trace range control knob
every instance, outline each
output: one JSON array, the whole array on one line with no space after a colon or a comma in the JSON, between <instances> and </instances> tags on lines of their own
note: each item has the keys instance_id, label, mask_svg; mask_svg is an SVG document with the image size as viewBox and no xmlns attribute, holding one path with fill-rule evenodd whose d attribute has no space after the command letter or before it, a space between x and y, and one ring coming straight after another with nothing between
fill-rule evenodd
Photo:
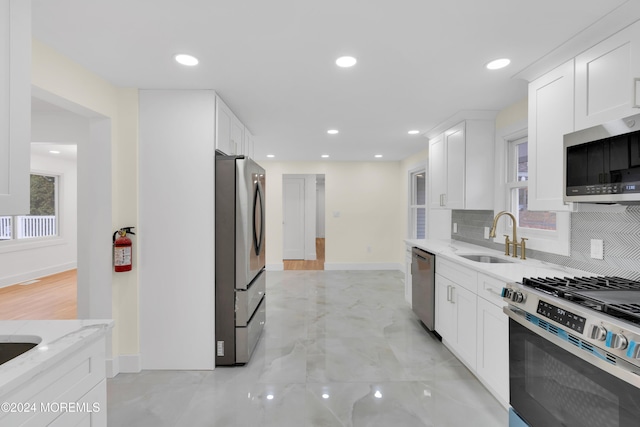
<instances>
[{"instance_id":1,"label":"range control knob","mask_svg":"<svg viewBox=\"0 0 640 427\"><path fill-rule=\"evenodd\" d=\"M616 349L623 350L627 348L628 342L627 338L622 334L612 334L610 346L611 348Z\"/></svg>"},{"instance_id":2,"label":"range control knob","mask_svg":"<svg viewBox=\"0 0 640 427\"><path fill-rule=\"evenodd\" d=\"M511 300L517 303L521 303L524 302L525 298L525 295L521 292L517 292L519 291L515 292L511 295Z\"/></svg>"},{"instance_id":3,"label":"range control knob","mask_svg":"<svg viewBox=\"0 0 640 427\"><path fill-rule=\"evenodd\" d=\"M592 325L588 334L590 338L595 339L600 341L604 341L606 339L607 335L607 331L603 326L597 325Z\"/></svg>"}]
</instances>

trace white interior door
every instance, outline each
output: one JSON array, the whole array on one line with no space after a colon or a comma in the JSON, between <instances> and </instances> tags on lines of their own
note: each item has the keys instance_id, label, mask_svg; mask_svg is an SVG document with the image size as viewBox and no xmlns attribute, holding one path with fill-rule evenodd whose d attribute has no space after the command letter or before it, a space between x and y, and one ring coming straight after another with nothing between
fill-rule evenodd
<instances>
[{"instance_id":1,"label":"white interior door","mask_svg":"<svg viewBox=\"0 0 640 427\"><path fill-rule=\"evenodd\" d=\"M283 259L305 259L305 243L304 239L305 235L304 230L305 223L304 219L305 211L305 178L283 178Z\"/></svg>"}]
</instances>

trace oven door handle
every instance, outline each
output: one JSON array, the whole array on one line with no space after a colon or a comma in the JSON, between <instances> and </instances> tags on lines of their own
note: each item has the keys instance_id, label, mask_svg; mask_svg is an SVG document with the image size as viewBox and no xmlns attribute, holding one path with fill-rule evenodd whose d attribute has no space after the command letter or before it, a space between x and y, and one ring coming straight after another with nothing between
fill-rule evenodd
<instances>
[{"instance_id":1,"label":"oven door handle","mask_svg":"<svg viewBox=\"0 0 640 427\"><path fill-rule=\"evenodd\" d=\"M575 356L585 361L630 384L640 388L640 369L622 358L609 353L610 357L614 358L616 362L615 365L607 361L607 356L603 353L607 351L600 349L588 341L582 340L596 350L600 357L571 343L547 331L542 327L534 324L527 320L525 311L513 306L508 305L503 307L503 311L508 317L533 333L565 350ZM565 330L560 326L552 325L557 329ZM573 334L577 340L581 340L576 334ZM547 323L551 324L551 320Z\"/></svg>"}]
</instances>

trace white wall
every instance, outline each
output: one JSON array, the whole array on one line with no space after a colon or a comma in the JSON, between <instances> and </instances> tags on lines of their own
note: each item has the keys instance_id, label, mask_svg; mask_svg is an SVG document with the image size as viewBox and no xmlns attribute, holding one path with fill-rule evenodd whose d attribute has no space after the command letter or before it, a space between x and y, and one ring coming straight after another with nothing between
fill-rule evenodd
<instances>
[{"instance_id":1,"label":"white wall","mask_svg":"<svg viewBox=\"0 0 640 427\"><path fill-rule=\"evenodd\" d=\"M214 368L215 301L214 288L214 143L215 92L203 90L141 90L140 95L140 142L139 146L140 216L140 337L142 369L184 369L197 370Z\"/></svg>"},{"instance_id":2,"label":"white wall","mask_svg":"<svg viewBox=\"0 0 640 427\"><path fill-rule=\"evenodd\" d=\"M44 172L59 176L58 188L59 194L58 214L59 218L59 237L36 240L29 239L4 242L0 249L0 287L8 286L14 284L75 268L77 259L77 174L75 161L58 159L41 156L31 156L31 170L37 172Z\"/></svg>"},{"instance_id":3,"label":"white wall","mask_svg":"<svg viewBox=\"0 0 640 427\"><path fill-rule=\"evenodd\" d=\"M284 162L262 161L261 165L266 168L267 178L266 182L267 264L268 269L282 269L282 174L325 174L326 242L325 269L402 269L404 257L403 229L405 209L402 205L402 196L398 190L401 186L400 162Z\"/></svg>"}]
</instances>

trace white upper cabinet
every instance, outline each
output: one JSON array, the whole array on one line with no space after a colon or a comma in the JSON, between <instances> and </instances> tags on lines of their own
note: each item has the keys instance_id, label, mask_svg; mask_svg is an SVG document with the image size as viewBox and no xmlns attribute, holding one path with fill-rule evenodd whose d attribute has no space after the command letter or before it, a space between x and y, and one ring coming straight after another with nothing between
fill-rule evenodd
<instances>
[{"instance_id":1,"label":"white upper cabinet","mask_svg":"<svg viewBox=\"0 0 640 427\"><path fill-rule=\"evenodd\" d=\"M466 120L452 127L429 141L429 207L439 209L493 209L493 168L494 120Z\"/></svg>"},{"instance_id":2,"label":"white upper cabinet","mask_svg":"<svg viewBox=\"0 0 640 427\"><path fill-rule=\"evenodd\" d=\"M446 192L446 175L447 171L446 162L446 154L444 142L444 134L429 140L429 204L431 208L439 208L443 207L443 196Z\"/></svg>"},{"instance_id":3,"label":"white upper cabinet","mask_svg":"<svg viewBox=\"0 0 640 427\"><path fill-rule=\"evenodd\" d=\"M29 213L30 171L31 59L31 9L29 0L0 0L0 31L4 42L0 44L0 215L10 215L25 214Z\"/></svg>"},{"instance_id":4,"label":"white upper cabinet","mask_svg":"<svg viewBox=\"0 0 640 427\"><path fill-rule=\"evenodd\" d=\"M244 141L242 154L248 157L253 158L254 154L254 143L253 136L246 127L244 130Z\"/></svg>"},{"instance_id":5,"label":"white upper cabinet","mask_svg":"<svg viewBox=\"0 0 640 427\"><path fill-rule=\"evenodd\" d=\"M528 137L529 153L529 195L528 206L530 210L555 211L561 211L570 209L563 202L562 192L563 180L563 135L573 131L574 103L574 62L571 60L561 66L530 83L529 87L528 108L529 133Z\"/></svg>"},{"instance_id":6,"label":"white upper cabinet","mask_svg":"<svg viewBox=\"0 0 640 427\"><path fill-rule=\"evenodd\" d=\"M242 123L222 100L218 95L216 98L216 130L215 145L216 149L228 155L242 154L244 147L244 126Z\"/></svg>"},{"instance_id":7,"label":"white upper cabinet","mask_svg":"<svg viewBox=\"0 0 640 427\"><path fill-rule=\"evenodd\" d=\"M637 92L635 79L640 78L640 22L638 22L613 35L575 58L575 130L579 130L638 113L638 109L633 107L636 103Z\"/></svg>"}]
</instances>

